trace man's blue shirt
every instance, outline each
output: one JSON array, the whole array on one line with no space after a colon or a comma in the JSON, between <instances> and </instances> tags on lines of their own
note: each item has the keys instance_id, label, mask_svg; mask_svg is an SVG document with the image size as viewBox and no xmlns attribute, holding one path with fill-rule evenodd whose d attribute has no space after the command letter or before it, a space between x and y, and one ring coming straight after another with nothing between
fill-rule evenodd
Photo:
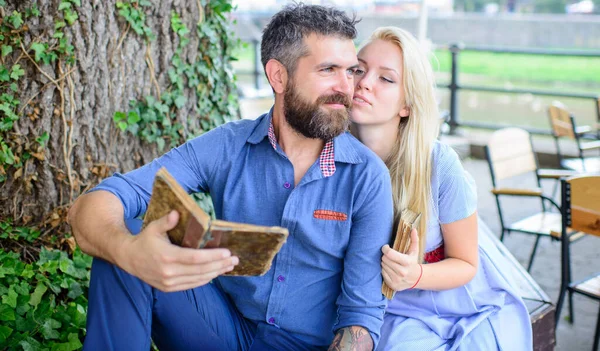
<instances>
[{"instance_id":1,"label":"man's blue shirt","mask_svg":"<svg viewBox=\"0 0 600 351\"><path fill-rule=\"evenodd\" d=\"M272 267L265 275L256 277L218 277L219 284L230 297L243 316L253 321L272 324L313 345L329 345L336 329L348 326L362 326L369 330L376 346L386 303L381 291L381 247L388 243L392 229L393 209L389 173L383 162L348 132L334 138L335 174L324 178L317 161L310 167L298 185L294 185L294 168L278 144L276 151L269 142L267 134L272 115L268 113L255 120L243 120L226 124L185 143L142 167L123 175L118 173L104 181L93 190L108 190L120 199L124 207L125 218L135 218L145 213L151 193L154 175L160 167L166 167L187 192L209 192L212 198L217 218L230 221L289 228L289 238L275 258ZM325 220L320 214L328 211L339 213Z\"/></svg>"}]
</instances>

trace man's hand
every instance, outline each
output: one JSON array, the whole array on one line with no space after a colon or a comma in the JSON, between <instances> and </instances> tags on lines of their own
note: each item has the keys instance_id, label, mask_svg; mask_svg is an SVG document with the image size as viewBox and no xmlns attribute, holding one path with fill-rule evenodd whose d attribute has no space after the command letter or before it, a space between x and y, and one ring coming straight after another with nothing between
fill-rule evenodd
<instances>
[{"instance_id":1,"label":"man's hand","mask_svg":"<svg viewBox=\"0 0 600 351\"><path fill-rule=\"evenodd\" d=\"M238 257L231 257L230 251L226 249L195 249L178 247L169 241L166 232L175 227L178 221L179 215L175 210L167 215L151 223L136 236L132 236L125 240L119 252L117 264L126 271L134 275L154 287L162 291L169 292L190 289L206 284L218 276L232 270L239 262Z\"/></svg>"},{"instance_id":2,"label":"man's hand","mask_svg":"<svg viewBox=\"0 0 600 351\"><path fill-rule=\"evenodd\" d=\"M374 349L373 341L369 332L365 328L358 326L350 326L338 330L334 339L328 351L370 351Z\"/></svg>"},{"instance_id":3,"label":"man's hand","mask_svg":"<svg viewBox=\"0 0 600 351\"><path fill-rule=\"evenodd\" d=\"M382 246L382 251L383 255L381 264L382 268L382 275L386 284L395 291L400 291L405 290L413 286L419 278L420 270L418 259L419 239L416 229L411 230L411 242L407 255L394 250L388 245Z\"/></svg>"}]
</instances>

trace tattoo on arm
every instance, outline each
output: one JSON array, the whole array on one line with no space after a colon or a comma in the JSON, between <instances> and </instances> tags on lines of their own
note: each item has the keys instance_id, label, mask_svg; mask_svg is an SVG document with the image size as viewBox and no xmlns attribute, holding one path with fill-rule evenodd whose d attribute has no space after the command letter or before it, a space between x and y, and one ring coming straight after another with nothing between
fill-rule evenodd
<instances>
[{"instance_id":1,"label":"tattoo on arm","mask_svg":"<svg viewBox=\"0 0 600 351\"><path fill-rule=\"evenodd\" d=\"M369 332L365 328L358 326L352 326L339 329L328 351L373 351L373 341Z\"/></svg>"}]
</instances>

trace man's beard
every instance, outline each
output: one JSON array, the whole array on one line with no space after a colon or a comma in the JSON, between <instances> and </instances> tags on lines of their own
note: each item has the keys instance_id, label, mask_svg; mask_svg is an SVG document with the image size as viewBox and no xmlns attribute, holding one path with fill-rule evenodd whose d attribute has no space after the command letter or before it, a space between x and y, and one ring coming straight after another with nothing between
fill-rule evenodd
<instances>
[{"instance_id":1,"label":"man's beard","mask_svg":"<svg viewBox=\"0 0 600 351\"><path fill-rule=\"evenodd\" d=\"M351 106L351 101L346 95L340 94L336 94L321 96L313 103L307 101L299 95L294 83L290 81L287 85L284 95L284 112L285 118L288 123L293 129L307 138L320 139L324 141L328 141L339 135L347 130L349 125L349 114ZM346 108L327 110L323 105L327 103L334 103L343 104Z\"/></svg>"}]
</instances>

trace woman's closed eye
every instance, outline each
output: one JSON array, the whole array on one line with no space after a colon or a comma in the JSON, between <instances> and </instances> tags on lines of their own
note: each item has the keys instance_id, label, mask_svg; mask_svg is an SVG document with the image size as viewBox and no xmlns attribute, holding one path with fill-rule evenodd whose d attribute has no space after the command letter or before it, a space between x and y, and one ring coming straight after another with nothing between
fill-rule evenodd
<instances>
[{"instance_id":1,"label":"woman's closed eye","mask_svg":"<svg viewBox=\"0 0 600 351\"><path fill-rule=\"evenodd\" d=\"M393 83L391 84L395 83L395 81L386 77L382 76L381 75L380 79L385 82L388 83Z\"/></svg>"}]
</instances>

